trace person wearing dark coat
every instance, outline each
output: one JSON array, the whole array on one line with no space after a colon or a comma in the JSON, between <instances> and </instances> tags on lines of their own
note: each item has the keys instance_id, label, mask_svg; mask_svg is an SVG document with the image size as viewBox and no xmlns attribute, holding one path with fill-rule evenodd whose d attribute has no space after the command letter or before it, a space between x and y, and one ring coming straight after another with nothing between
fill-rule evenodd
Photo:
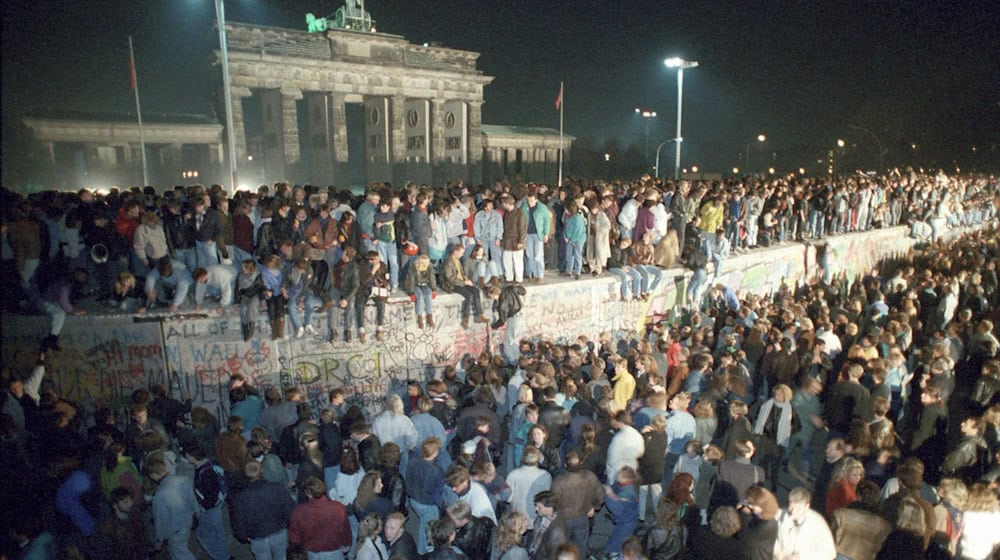
<instances>
[{"instance_id":1,"label":"person wearing dark coat","mask_svg":"<svg viewBox=\"0 0 1000 560\"><path fill-rule=\"evenodd\" d=\"M749 560L749 554L741 542L733 536L740 530L740 518L735 508L728 506L718 508L712 516L708 527L698 527L688 539L687 558L691 560L715 560L719 559L734 560Z\"/></svg>"},{"instance_id":2,"label":"person wearing dark coat","mask_svg":"<svg viewBox=\"0 0 1000 560\"><path fill-rule=\"evenodd\" d=\"M428 527L428 531L433 548L434 549L423 556L423 560L466 560L470 557L455 548L456 531L454 523L448 518L436 520L431 522Z\"/></svg>"},{"instance_id":3,"label":"person wearing dark coat","mask_svg":"<svg viewBox=\"0 0 1000 560\"><path fill-rule=\"evenodd\" d=\"M259 548L270 551L272 543L283 550L284 546L280 544L281 536L287 529L293 511L296 505L285 486L279 483L263 480L263 469L257 461L251 461L244 467L244 475L249 479L247 485L232 498L232 523L234 536L242 542L250 542L251 550L255 551ZM287 547L287 536L284 540Z\"/></svg>"},{"instance_id":4,"label":"person wearing dark coat","mask_svg":"<svg viewBox=\"0 0 1000 560\"><path fill-rule=\"evenodd\" d=\"M351 432L351 438L357 446L359 461L362 467L366 472L380 468L382 463L382 445L378 437L370 433L370 428L367 422L362 421L354 425Z\"/></svg>"},{"instance_id":5,"label":"person wearing dark coat","mask_svg":"<svg viewBox=\"0 0 1000 560\"><path fill-rule=\"evenodd\" d=\"M453 545L470 558L475 559L488 558L495 524L489 518L473 516L471 512L471 508L467 502L459 500L446 508L448 517L457 529Z\"/></svg>"},{"instance_id":6,"label":"person wearing dark coat","mask_svg":"<svg viewBox=\"0 0 1000 560\"><path fill-rule=\"evenodd\" d=\"M936 484L940 477L940 467L944 462L947 450L948 415L946 405L942 402L939 389L935 387L928 386L922 390L920 397L922 409L919 415L917 428L912 437L910 449L912 454L921 459L925 464L928 482Z\"/></svg>"},{"instance_id":7,"label":"person wearing dark coat","mask_svg":"<svg viewBox=\"0 0 1000 560\"><path fill-rule=\"evenodd\" d=\"M740 511L743 518L742 528L737 535L737 539L743 545L746 552L751 560L771 560L774 556L774 548L778 535L779 525L776 518L780 511L776 497L770 492L761 486L752 486L746 493L746 504L740 506Z\"/></svg>"},{"instance_id":8,"label":"person wearing dark coat","mask_svg":"<svg viewBox=\"0 0 1000 560\"><path fill-rule=\"evenodd\" d=\"M417 551L417 547L413 537L405 529L405 516L399 512L393 512L388 515L383 525L383 531L384 539L388 553L388 558L392 559L413 560L419 560L421 557Z\"/></svg>"}]
</instances>

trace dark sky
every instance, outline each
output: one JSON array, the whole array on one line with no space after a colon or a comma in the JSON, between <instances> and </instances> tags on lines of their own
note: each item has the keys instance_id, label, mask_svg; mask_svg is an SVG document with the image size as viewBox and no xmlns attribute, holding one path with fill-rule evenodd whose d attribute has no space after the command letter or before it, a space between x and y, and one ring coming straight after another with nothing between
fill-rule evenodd
<instances>
[{"instance_id":1,"label":"dark sky","mask_svg":"<svg viewBox=\"0 0 1000 560\"><path fill-rule=\"evenodd\" d=\"M796 167L844 137L861 154L877 154L870 136L847 125L859 125L874 131L894 160L908 158L998 166L1000 135L1000 8L995 1L840 2L719 1L600 2L584 0L525 1L371 0L365 4L380 31L482 53L478 68L497 79L485 89L485 123L559 127L554 102L560 80L565 80L566 131L599 148L643 144L644 128L633 109L638 105L659 112L649 129L652 146L675 135L676 73L663 67L663 59L674 54L700 61L701 67L685 73L684 105L685 159L720 170L736 166L748 140L763 132L769 137L766 148L783 167ZM134 111L134 102L128 84L127 35L134 35L143 112L211 113L207 59L217 42L211 0L142 0L58 1L8 0L3 3L3 61L2 106L4 123L29 110ZM227 0L227 17L233 21L304 29L304 13L331 14L340 3L329 0ZM11 136L5 128L5 154Z\"/></svg>"}]
</instances>

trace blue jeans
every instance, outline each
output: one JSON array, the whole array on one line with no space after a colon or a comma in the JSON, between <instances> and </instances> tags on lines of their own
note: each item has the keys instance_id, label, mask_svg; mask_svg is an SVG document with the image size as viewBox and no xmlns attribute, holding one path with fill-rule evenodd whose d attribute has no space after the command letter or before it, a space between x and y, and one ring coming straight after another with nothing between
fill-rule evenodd
<instances>
[{"instance_id":1,"label":"blue jeans","mask_svg":"<svg viewBox=\"0 0 1000 560\"><path fill-rule=\"evenodd\" d=\"M182 530L171 534L167 538L167 549L171 560L195 560L195 556L190 550L188 546L188 542L190 535L190 529L186 528Z\"/></svg>"},{"instance_id":2,"label":"blue jeans","mask_svg":"<svg viewBox=\"0 0 1000 560\"><path fill-rule=\"evenodd\" d=\"M628 300L633 295L638 295L642 293L642 277L638 271L631 267L626 267L622 268L614 268L607 270L621 280L621 295L624 300Z\"/></svg>"},{"instance_id":3,"label":"blue jeans","mask_svg":"<svg viewBox=\"0 0 1000 560\"><path fill-rule=\"evenodd\" d=\"M216 241L196 241L197 263L199 267L206 267L210 265L215 265L219 263Z\"/></svg>"},{"instance_id":4,"label":"blue jeans","mask_svg":"<svg viewBox=\"0 0 1000 560\"><path fill-rule=\"evenodd\" d=\"M391 287L394 291L399 285L399 272L398 251L395 242L391 242L379 241L375 246L380 259L386 264L389 270Z\"/></svg>"},{"instance_id":5,"label":"blue jeans","mask_svg":"<svg viewBox=\"0 0 1000 560\"><path fill-rule=\"evenodd\" d=\"M472 281L477 281L481 279L488 283L492 278L501 276L500 261L494 262L485 259L476 263L476 276Z\"/></svg>"},{"instance_id":6,"label":"blue jeans","mask_svg":"<svg viewBox=\"0 0 1000 560\"><path fill-rule=\"evenodd\" d=\"M196 538L209 556L214 560L229 560L230 554L228 535L224 527L221 506L200 512L198 519L198 525L196 531Z\"/></svg>"},{"instance_id":7,"label":"blue jeans","mask_svg":"<svg viewBox=\"0 0 1000 560\"><path fill-rule=\"evenodd\" d=\"M49 316L50 322L50 334L54 336L58 336L63 328L67 314L65 310L59 305L55 303L47 301L42 301L41 306L42 310Z\"/></svg>"},{"instance_id":8,"label":"blue jeans","mask_svg":"<svg viewBox=\"0 0 1000 560\"><path fill-rule=\"evenodd\" d=\"M250 548L256 560L285 560L288 543L288 538L287 529L284 529L262 538L251 539Z\"/></svg>"},{"instance_id":9,"label":"blue jeans","mask_svg":"<svg viewBox=\"0 0 1000 560\"><path fill-rule=\"evenodd\" d=\"M523 323L523 313L518 313L508 318L502 344L501 353L509 365L516 365L520 356L519 341Z\"/></svg>"},{"instance_id":10,"label":"blue jeans","mask_svg":"<svg viewBox=\"0 0 1000 560\"><path fill-rule=\"evenodd\" d=\"M330 467L324 467L324 481L325 485L329 488L333 488L338 477L340 472L340 465Z\"/></svg>"},{"instance_id":11,"label":"blue jeans","mask_svg":"<svg viewBox=\"0 0 1000 560\"><path fill-rule=\"evenodd\" d=\"M428 315L433 313L432 308L432 291L430 286L414 286L415 304L415 311L418 316Z\"/></svg>"},{"instance_id":12,"label":"blue jeans","mask_svg":"<svg viewBox=\"0 0 1000 560\"><path fill-rule=\"evenodd\" d=\"M544 278L544 249L543 236L536 234L529 234L526 236L525 251L525 276L531 277Z\"/></svg>"},{"instance_id":13,"label":"blue jeans","mask_svg":"<svg viewBox=\"0 0 1000 560\"><path fill-rule=\"evenodd\" d=\"M642 280L642 293L653 293L656 291L662 280L663 272L657 267L650 265L636 265L635 268L638 272Z\"/></svg>"},{"instance_id":14,"label":"blue jeans","mask_svg":"<svg viewBox=\"0 0 1000 560\"><path fill-rule=\"evenodd\" d=\"M439 520L439 509L437 505L429 505L423 504L414 500L410 500L411 507L418 517L419 521L419 525L417 539L417 551L421 554L426 554L429 550L427 538L427 527L430 521Z\"/></svg>"},{"instance_id":15,"label":"blue jeans","mask_svg":"<svg viewBox=\"0 0 1000 560\"><path fill-rule=\"evenodd\" d=\"M582 268L582 261L583 243L576 243L569 240L566 244L566 265L565 269L567 273L580 275Z\"/></svg>"},{"instance_id":16,"label":"blue jeans","mask_svg":"<svg viewBox=\"0 0 1000 560\"><path fill-rule=\"evenodd\" d=\"M702 289L707 282L706 272L704 268L699 268L694 271L689 283L687 291L687 298L692 304L696 306L700 305L699 297L702 291Z\"/></svg>"},{"instance_id":17,"label":"blue jeans","mask_svg":"<svg viewBox=\"0 0 1000 560\"><path fill-rule=\"evenodd\" d=\"M824 215L822 212L815 210L809 210L809 231L811 235L817 238L822 238L824 234Z\"/></svg>"},{"instance_id":18,"label":"blue jeans","mask_svg":"<svg viewBox=\"0 0 1000 560\"><path fill-rule=\"evenodd\" d=\"M287 310L292 326L296 330L301 327L312 324L312 318L314 310L315 297L309 289L305 287L306 293L304 300L304 318L297 304L300 298L296 297L290 298L287 304Z\"/></svg>"},{"instance_id":19,"label":"blue jeans","mask_svg":"<svg viewBox=\"0 0 1000 560\"><path fill-rule=\"evenodd\" d=\"M183 263L189 271L193 271L197 266L197 252L195 248L188 248L186 249L175 249L174 259Z\"/></svg>"},{"instance_id":20,"label":"blue jeans","mask_svg":"<svg viewBox=\"0 0 1000 560\"><path fill-rule=\"evenodd\" d=\"M317 552L307 551L308 560L344 560L344 553L340 550L331 551Z\"/></svg>"}]
</instances>

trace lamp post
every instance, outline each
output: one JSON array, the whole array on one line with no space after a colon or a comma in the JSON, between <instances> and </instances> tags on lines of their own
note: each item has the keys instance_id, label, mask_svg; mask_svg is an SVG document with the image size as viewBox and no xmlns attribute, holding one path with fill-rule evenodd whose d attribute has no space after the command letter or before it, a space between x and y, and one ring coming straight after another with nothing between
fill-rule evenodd
<instances>
[{"instance_id":1,"label":"lamp post","mask_svg":"<svg viewBox=\"0 0 1000 560\"><path fill-rule=\"evenodd\" d=\"M880 173L884 171L884 159L885 151L882 144L877 136L874 132L867 128L861 126L849 124L848 127L862 131L867 133L872 136L876 143L878 147L879 151L879 165L878 172Z\"/></svg>"},{"instance_id":2,"label":"lamp post","mask_svg":"<svg viewBox=\"0 0 1000 560\"><path fill-rule=\"evenodd\" d=\"M648 165L649 140L650 134L650 125L651 119L657 117L657 112L637 107L635 109L635 113L643 118L645 125L644 161L644 165Z\"/></svg>"},{"instance_id":3,"label":"lamp post","mask_svg":"<svg viewBox=\"0 0 1000 560\"><path fill-rule=\"evenodd\" d=\"M746 172L752 174L750 155L752 143L749 139L747 142L746 155ZM760 143L766 142L767 138L765 134L757 134L756 140Z\"/></svg>"},{"instance_id":4,"label":"lamp post","mask_svg":"<svg viewBox=\"0 0 1000 560\"><path fill-rule=\"evenodd\" d=\"M675 172L674 176L675 180L679 179L681 160L681 145L683 140L682 133L682 104L683 82L683 71L687 68L695 68L700 64L696 61L689 61L679 57L673 57L665 60L664 63L668 68L677 68L677 74L678 95L677 106L677 124L675 160Z\"/></svg>"},{"instance_id":5,"label":"lamp post","mask_svg":"<svg viewBox=\"0 0 1000 560\"><path fill-rule=\"evenodd\" d=\"M669 139L659 144L656 151L656 155L654 167L654 176L659 179L660 175L659 172L660 168L659 164L660 160L660 152L663 146L672 142L676 142L676 139Z\"/></svg>"},{"instance_id":6,"label":"lamp post","mask_svg":"<svg viewBox=\"0 0 1000 560\"><path fill-rule=\"evenodd\" d=\"M228 178L230 182L230 192L235 192L237 187L236 166L236 150L235 141L231 86L225 25L225 16L223 0L215 0L215 5L220 46L223 77L224 105L226 116L226 126L228 150Z\"/></svg>"}]
</instances>

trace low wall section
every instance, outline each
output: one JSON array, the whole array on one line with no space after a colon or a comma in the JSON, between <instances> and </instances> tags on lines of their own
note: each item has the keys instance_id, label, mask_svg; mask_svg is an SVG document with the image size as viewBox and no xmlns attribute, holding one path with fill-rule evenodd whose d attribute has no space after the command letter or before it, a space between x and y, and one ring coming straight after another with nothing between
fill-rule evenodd
<instances>
[{"instance_id":1,"label":"low wall section","mask_svg":"<svg viewBox=\"0 0 1000 560\"><path fill-rule=\"evenodd\" d=\"M204 406L224 421L228 414L227 381L231 374L245 374L257 387L300 385L316 410L326 405L329 388L346 387L349 402L377 411L381 399L388 391L401 391L409 379L425 379L469 353L477 354L489 346L497 347L504 334L479 323L464 331L460 326L460 297L441 293L434 302L435 329L417 330L413 306L407 298L389 302L386 310L387 340L331 344L320 337L271 340L266 315L262 314L254 341L241 340L238 316L69 316L60 343L63 351L50 353L48 378L59 393L86 406L105 405L121 408L132 390L161 382L175 398L189 394L196 405ZM583 334L593 337L605 330L620 338L639 331L648 320L667 314L682 298L690 272L680 269L667 270L659 291L647 302L620 302L618 280L613 277L589 278L573 281L551 277L543 285L528 285L522 336L566 341ZM720 281L743 292L770 293L784 282L797 283L817 273L814 247L797 243L731 257L724 266ZM855 275L870 269L878 260L907 251L912 244L903 227L832 238L827 241L830 272ZM29 372L35 350L47 327L45 319L37 316L3 316L2 363L17 373ZM314 320L319 333L326 332L326 314L317 314Z\"/></svg>"}]
</instances>

